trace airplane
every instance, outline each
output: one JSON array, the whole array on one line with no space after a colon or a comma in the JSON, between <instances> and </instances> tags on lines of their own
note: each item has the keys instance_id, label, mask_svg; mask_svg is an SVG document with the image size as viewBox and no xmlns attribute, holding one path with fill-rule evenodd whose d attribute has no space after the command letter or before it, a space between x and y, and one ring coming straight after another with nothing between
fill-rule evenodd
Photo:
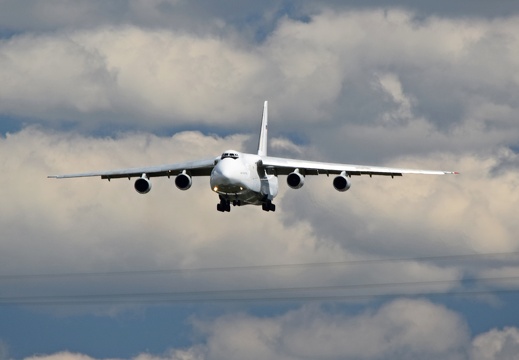
<instances>
[{"instance_id":1,"label":"airplane","mask_svg":"<svg viewBox=\"0 0 519 360\"><path fill-rule=\"evenodd\" d=\"M209 176L210 189L219 195L220 202L216 205L219 212L230 212L231 206L256 205L261 205L264 211L275 211L277 206L272 202L278 193L278 175L285 175L288 186L293 189L299 189L304 185L306 176L326 174L336 175L332 183L334 188L341 193L351 189L351 176L369 175L370 177L377 175L394 177L409 174L442 175L459 173L451 171L419 170L332 163L273 157L267 155L268 120L268 100L264 104L257 153L253 154L244 153L234 150L226 150L219 156L199 160L155 166L94 172L47 176L56 179L87 177L99 177L109 180L119 178L137 178L133 186L139 194L147 194L152 188L151 178L165 176L169 178L173 175L176 187L181 190L188 190L192 185L192 177Z\"/></svg>"}]
</instances>

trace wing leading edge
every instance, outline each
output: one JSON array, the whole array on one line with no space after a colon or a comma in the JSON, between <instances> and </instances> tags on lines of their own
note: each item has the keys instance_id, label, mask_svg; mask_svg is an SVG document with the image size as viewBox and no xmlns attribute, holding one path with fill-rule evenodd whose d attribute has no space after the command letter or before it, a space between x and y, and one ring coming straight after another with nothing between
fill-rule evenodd
<instances>
[{"instance_id":1,"label":"wing leading edge","mask_svg":"<svg viewBox=\"0 0 519 360\"><path fill-rule=\"evenodd\" d=\"M187 162L149 167L134 168L114 170L73 174L59 175L52 175L47 177L59 179L67 178L90 177L94 177L99 176L103 179L107 179L141 177L144 173L148 177L171 176L175 176L179 174L183 171L188 171L191 176L209 176L215 164L216 158L212 158L208 159Z\"/></svg>"},{"instance_id":2,"label":"wing leading edge","mask_svg":"<svg viewBox=\"0 0 519 360\"><path fill-rule=\"evenodd\" d=\"M381 167L321 162L271 157L264 157L262 160L263 167L270 173L277 175L287 175L297 169L305 175L334 174L340 174L343 172L351 176L369 175L370 176L376 175L381 176L401 176L404 174L416 174L435 175L458 174L457 172L448 171L426 170L421 170L397 168Z\"/></svg>"}]
</instances>

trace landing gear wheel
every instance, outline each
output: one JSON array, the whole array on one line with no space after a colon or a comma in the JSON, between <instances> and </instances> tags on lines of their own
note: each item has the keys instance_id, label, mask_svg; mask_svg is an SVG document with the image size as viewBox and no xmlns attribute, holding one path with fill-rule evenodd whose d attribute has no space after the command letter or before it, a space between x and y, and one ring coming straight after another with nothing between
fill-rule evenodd
<instances>
[{"instance_id":1,"label":"landing gear wheel","mask_svg":"<svg viewBox=\"0 0 519 360\"><path fill-rule=\"evenodd\" d=\"M221 200L219 204L217 204L217 211L224 212L230 212L230 203L228 200L222 199Z\"/></svg>"},{"instance_id":2,"label":"landing gear wheel","mask_svg":"<svg viewBox=\"0 0 519 360\"><path fill-rule=\"evenodd\" d=\"M269 200L267 201L265 201L262 205L262 209L265 211L270 211L274 212L276 210L276 206Z\"/></svg>"}]
</instances>

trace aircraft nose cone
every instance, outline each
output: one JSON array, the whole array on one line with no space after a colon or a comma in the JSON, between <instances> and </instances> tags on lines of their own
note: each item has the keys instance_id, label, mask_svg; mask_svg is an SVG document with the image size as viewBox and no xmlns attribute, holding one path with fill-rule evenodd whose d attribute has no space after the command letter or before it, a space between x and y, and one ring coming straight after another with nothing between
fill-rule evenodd
<instances>
[{"instance_id":1,"label":"aircraft nose cone","mask_svg":"<svg viewBox=\"0 0 519 360\"><path fill-rule=\"evenodd\" d=\"M211 186L214 191L229 193L235 193L241 191L243 188L243 184L240 173L240 164L235 162L237 160L228 159L224 159L217 164L214 168L210 180Z\"/></svg>"},{"instance_id":2,"label":"aircraft nose cone","mask_svg":"<svg viewBox=\"0 0 519 360\"><path fill-rule=\"evenodd\" d=\"M233 179L236 175L235 173L236 171L234 167L229 161L220 161L217 165L214 170L215 179L222 184L227 184L233 181Z\"/></svg>"}]
</instances>

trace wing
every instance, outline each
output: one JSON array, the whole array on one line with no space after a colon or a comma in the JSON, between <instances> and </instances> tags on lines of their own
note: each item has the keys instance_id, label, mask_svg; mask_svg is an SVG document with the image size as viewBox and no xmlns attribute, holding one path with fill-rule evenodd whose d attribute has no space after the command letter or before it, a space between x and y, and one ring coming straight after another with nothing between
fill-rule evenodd
<instances>
[{"instance_id":1,"label":"wing","mask_svg":"<svg viewBox=\"0 0 519 360\"><path fill-rule=\"evenodd\" d=\"M188 171L191 176L209 176L215 164L216 158L211 158L209 159L199 160L187 162L149 167L134 168L114 170L94 172L47 176L50 178L58 178L56 179L83 177L90 177L99 176L103 179L124 178L140 177L143 173L148 177L171 176L177 175L185 170Z\"/></svg>"},{"instance_id":2,"label":"wing","mask_svg":"<svg viewBox=\"0 0 519 360\"><path fill-rule=\"evenodd\" d=\"M401 176L404 174L421 174L434 175L457 174L457 172L447 171L425 170L421 170L368 166L347 164L329 163L301 160L296 160L283 158L269 157L262 157L262 164L268 173L279 175L287 175L297 169L304 175L335 174L340 174L343 172L351 176L356 175L367 175L371 176L375 175L390 176Z\"/></svg>"}]
</instances>

